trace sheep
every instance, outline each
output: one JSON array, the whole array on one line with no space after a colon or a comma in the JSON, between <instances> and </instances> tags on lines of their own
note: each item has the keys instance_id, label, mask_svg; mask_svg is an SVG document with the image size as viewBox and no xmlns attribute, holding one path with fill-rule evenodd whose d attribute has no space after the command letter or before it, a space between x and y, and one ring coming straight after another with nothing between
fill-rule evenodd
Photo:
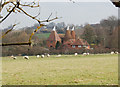
<instances>
[{"instance_id":1,"label":"sheep","mask_svg":"<svg viewBox=\"0 0 120 87\"><path fill-rule=\"evenodd\" d=\"M85 53L88 55L89 55L89 53Z\"/></svg>"},{"instance_id":2,"label":"sheep","mask_svg":"<svg viewBox=\"0 0 120 87\"><path fill-rule=\"evenodd\" d=\"M50 57L49 53L48 55L47 53L47 57Z\"/></svg>"},{"instance_id":3,"label":"sheep","mask_svg":"<svg viewBox=\"0 0 120 87\"><path fill-rule=\"evenodd\" d=\"M61 57L61 54L60 54L58 55L57 56L57 57Z\"/></svg>"},{"instance_id":4,"label":"sheep","mask_svg":"<svg viewBox=\"0 0 120 87\"><path fill-rule=\"evenodd\" d=\"M111 53L112 54L114 54L113 50Z\"/></svg>"},{"instance_id":5,"label":"sheep","mask_svg":"<svg viewBox=\"0 0 120 87\"><path fill-rule=\"evenodd\" d=\"M23 58L28 60L29 58L29 56L24 56Z\"/></svg>"},{"instance_id":6,"label":"sheep","mask_svg":"<svg viewBox=\"0 0 120 87\"><path fill-rule=\"evenodd\" d=\"M116 54L118 54L117 50L115 53Z\"/></svg>"},{"instance_id":7,"label":"sheep","mask_svg":"<svg viewBox=\"0 0 120 87\"><path fill-rule=\"evenodd\" d=\"M88 53L83 53L83 56L86 56L87 54Z\"/></svg>"},{"instance_id":8,"label":"sheep","mask_svg":"<svg viewBox=\"0 0 120 87\"><path fill-rule=\"evenodd\" d=\"M15 57L13 56L13 55L9 57L11 58Z\"/></svg>"},{"instance_id":9,"label":"sheep","mask_svg":"<svg viewBox=\"0 0 120 87\"><path fill-rule=\"evenodd\" d=\"M38 58L41 56L39 55L35 56Z\"/></svg>"},{"instance_id":10,"label":"sheep","mask_svg":"<svg viewBox=\"0 0 120 87\"><path fill-rule=\"evenodd\" d=\"M76 56L79 54L77 53L73 54Z\"/></svg>"},{"instance_id":11,"label":"sheep","mask_svg":"<svg viewBox=\"0 0 120 87\"><path fill-rule=\"evenodd\" d=\"M18 59L16 58L18 57L13 57L14 60Z\"/></svg>"},{"instance_id":12,"label":"sheep","mask_svg":"<svg viewBox=\"0 0 120 87\"><path fill-rule=\"evenodd\" d=\"M46 56L42 55L41 54L41 58L44 58Z\"/></svg>"},{"instance_id":13,"label":"sheep","mask_svg":"<svg viewBox=\"0 0 120 87\"><path fill-rule=\"evenodd\" d=\"M12 55L10 58L14 59L14 60L18 58Z\"/></svg>"}]
</instances>

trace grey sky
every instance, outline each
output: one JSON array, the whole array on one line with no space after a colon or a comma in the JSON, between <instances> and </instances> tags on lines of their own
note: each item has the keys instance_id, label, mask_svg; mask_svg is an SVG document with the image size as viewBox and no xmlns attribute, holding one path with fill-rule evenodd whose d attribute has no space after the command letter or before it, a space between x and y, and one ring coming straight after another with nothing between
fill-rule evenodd
<instances>
[{"instance_id":1,"label":"grey sky","mask_svg":"<svg viewBox=\"0 0 120 87\"><path fill-rule=\"evenodd\" d=\"M88 23L92 24L100 22L101 19L104 19L110 17L108 16L113 16L113 15L117 17L118 15L118 9L115 7L109 2L79 2L75 3L63 2L41 2L40 5L41 6L40 9L41 13L39 17L42 20L47 19L51 12L53 12L53 14L51 18L55 17L56 16L56 12L57 12L57 16L60 17L64 17L61 19L59 19L52 22L58 23L61 22L65 22L65 24L72 24L79 25L83 24ZM5 28L12 24L14 24L16 22L20 22L20 24L16 27L19 28L28 26L32 26L36 23L37 23L36 21L28 17L23 14L13 14L2 23L2 27ZM26 11L32 15L36 15L38 13L39 9L38 8L36 9L32 9L31 11L30 7L28 10L28 8L24 8ZM5 14L6 13L5 10L1 13Z\"/></svg>"}]
</instances>

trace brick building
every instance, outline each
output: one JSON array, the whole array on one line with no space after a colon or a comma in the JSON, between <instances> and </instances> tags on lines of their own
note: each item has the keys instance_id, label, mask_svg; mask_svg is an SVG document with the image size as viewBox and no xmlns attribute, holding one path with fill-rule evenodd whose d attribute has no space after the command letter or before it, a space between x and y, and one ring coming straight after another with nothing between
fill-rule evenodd
<instances>
[{"instance_id":1,"label":"brick building","mask_svg":"<svg viewBox=\"0 0 120 87\"><path fill-rule=\"evenodd\" d=\"M63 48L78 49L85 48L86 49L90 49L90 46L87 41L84 40L77 37L74 30L74 26L71 31L69 28L69 26L68 26L65 34L57 34L57 33L54 26L53 30L50 35L47 41L47 45L50 49L51 47L55 48L56 47L56 43L58 42L61 43L61 46L59 47Z\"/></svg>"},{"instance_id":2,"label":"brick building","mask_svg":"<svg viewBox=\"0 0 120 87\"><path fill-rule=\"evenodd\" d=\"M57 42L59 41L61 44L61 39L57 33L55 29L55 28L54 26L53 30L50 35L48 39L47 40L47 45L49 48L53 47L51 48L55 48Z\"/></svg>"}]
</instances>

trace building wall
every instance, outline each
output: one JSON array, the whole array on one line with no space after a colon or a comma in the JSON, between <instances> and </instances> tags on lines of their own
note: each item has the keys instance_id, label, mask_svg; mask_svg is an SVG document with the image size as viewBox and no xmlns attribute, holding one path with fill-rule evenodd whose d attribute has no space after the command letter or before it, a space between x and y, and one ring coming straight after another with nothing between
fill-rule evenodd
<instances>
[{"instance_id":1,"label":"building wall","mask_svg":"<svg viewBox=\"0 0 120 87\"><path fill-rule=\"evenodd\" d=\"M56 45L56 41L47 41L47 45L49 48L54 47L54 49Z\"/></svg>"},{"instance_id":2,"label":"building wall","mask_svg":"<svg viewBox=\"0 0 120 87\"><path fill-rule=\"evenodd\" d=\"M86 47L78 45L71 45L71 48L74 49L82 49L80 48L90 49L90 46L86 46Z\"/></svg>"},{"instance_id":3,"label":"building wall","mask_svg":"<svg viewBox=\"0 0 120 87\"><path fill-rule=\"evenodd\" d=\"M83 48L90 49L90 46L86 44L88 42L84 43L86 42L83 43L76 39L75 32L76 31L73 31L67 30L65 35L63 39L63 42L61 40L61 37L60 39L58 38L57 37L59 37L59 35L57 35L57 32L53 32L52 31L51 36L50 35L48 41L47 39L47 44L48 48L56 48L56 44L58 40L60 43L62 42L64 44L60 46L63 46L63 48L66 47L64 48L77 49L82 49ZM84 45L80 47L79 48L80 45ZM75 45L75 47L72 46ZM84 47L85 44L86 47ZM55 38L56 36L56 39ZM72 38L71 39L71 37L72 37ZM53 40L53 38L54 38L54 39ZM78 45L79 45L79 46L78 47Z\"/></svg>"},{"instance_id":4,"label":"building wall","mask_svg":"<svg viewBox=\"0 0 120 87\"><path fill-rule=\"evenodd\" d=\"M49 48L53 48L51 47L55 48L56 46L57 41L47 41L47 45ZM62 42L60 41L59 41L60 43Z\"/></svg>"}]
</instances>

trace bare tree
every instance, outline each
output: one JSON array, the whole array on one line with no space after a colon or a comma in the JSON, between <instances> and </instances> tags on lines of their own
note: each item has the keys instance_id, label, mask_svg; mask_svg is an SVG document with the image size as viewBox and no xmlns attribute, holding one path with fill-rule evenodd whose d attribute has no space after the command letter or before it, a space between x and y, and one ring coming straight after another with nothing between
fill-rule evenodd
<instances>
[{"instance_id":1,"label":"bare tree","mask_svg":"<svg viewBox=\"0 0 120 87\"><path fill-rule=\"evenodd\" d=\"M1 23L7 19L12 13L23 13L27 16L31 18L32 18L32 19L37 21L39 25L35 31L30 35L29 40L28 42L22 43L8 43L10 44L6 43L2 43L1 45L3 46L16 45L30 45L33 43L31 41L32 37L35 33L36 32L42 27L46 25L42 24L45 22L49 22L57 19L59 18L57 16L51 19L50 18L52 14L51 12L50 16L45 20L39 20L38 16L40 15L40 12L35 16L30 15L28 12L23 9L23 7L29 7L31 9L32 8L36 8L40 7L39 0L38 2L32 1L34 2L24 2L24 3L19 0L0 0L0 23ZM4 38L8 33L12 31L17 24L17 23L13 25L12 28L5 32L0 39ZM2 8L6 8L7 12L7 13L3 18L1 12L1 11L4 9Z\"/></svg>"},{"instance_id":2,"label":"bare tree","mask_svg":"<svg viewBox=\"0 0 120 87\"><path fill-rule=\"evenodd\" d=\"M111 0L112 2L115 6L120 8L120 0Z\"/></svg>"}]
</instances>

